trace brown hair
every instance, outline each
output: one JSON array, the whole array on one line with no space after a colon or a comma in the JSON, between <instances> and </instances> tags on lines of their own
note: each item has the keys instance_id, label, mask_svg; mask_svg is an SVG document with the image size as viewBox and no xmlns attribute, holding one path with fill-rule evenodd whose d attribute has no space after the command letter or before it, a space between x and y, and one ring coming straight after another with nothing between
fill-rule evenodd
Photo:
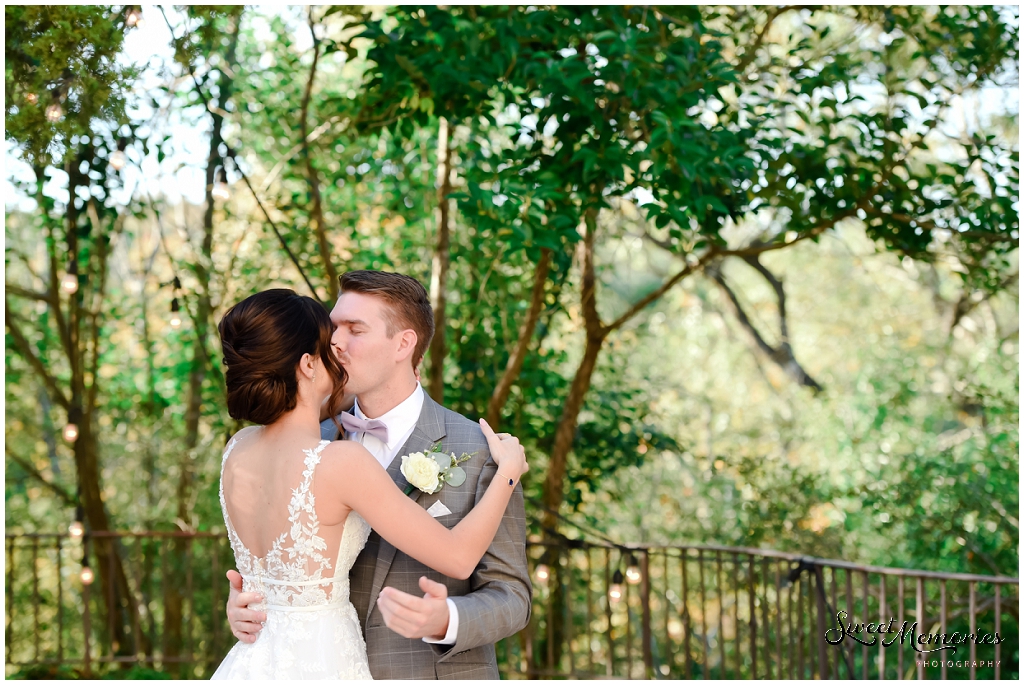
<instances>
[{"instance_id":1,"label":"brown hair","mask_svg":"<svg viewBox=\"0 0 1024 685\"><path fill-rule=\"evenodd\" d=\"M227 401L229 414L232 418L264 425L272 423L296 406L298 388L297 367L304 353L319 356L335 385L328 404L331 417L337 414L347 376L331 349L333 327L328 313L320 302L287 289L271 289L252 295L230 308L218 325L226 370Z\"/></svg>"},{"instance_id":2,"label":"brown hair","mask_svg":"<svg viewBox=\"0 0 1024 685\"><path fill-rule=\"evenodd\" d=\"M388 305L383 309L387 335L390 339L400 330L411 329L417 333L417 342L413 356L413 367L417 366L422 359L435 331L433 313L426 290L415 278L396 273L367 270L345 272L339 278L341 292L357 292L382 298Z\"/></svg>"}]
</instances>

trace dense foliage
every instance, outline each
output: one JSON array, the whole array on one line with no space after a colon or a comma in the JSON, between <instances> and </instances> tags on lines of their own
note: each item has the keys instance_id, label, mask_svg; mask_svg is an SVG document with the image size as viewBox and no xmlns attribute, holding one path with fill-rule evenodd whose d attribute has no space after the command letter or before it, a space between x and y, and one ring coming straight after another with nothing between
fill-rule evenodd
<instances>
[{"instance_id":1,"label":"dense foliage","mask_svg":"<svg viewBox=\"0 0 1024 685\"><path fill-rule=\"evenodd\" d=\"M675 7L489 6L146 9L145 30L132 20L133 6L45 7L6 7L6 138L19 205L8 204L6 223L6 512L8 532L64 530L80 504L91 529L217 530L222 527L216 493L220 447L238 426L226 416L215 324L227 306L256 290L283 285L331 302L339 273L355 268L398 269L428 284L440 325L422 374L430 394L470 417L490 415L530 446L533 466L527 483L532 535L579 537L594 531L620 541L705 542L768 547L854 561L937 570L1016 575L1019 495L1017 10L986 7ZM167 39L147 65L129 47L133 36ZM80 440L66 444L59 433L69 420L80 425ZM79 275L77 293L63 292L60 279L73 267Z\"/></svg>"}]
</instances>

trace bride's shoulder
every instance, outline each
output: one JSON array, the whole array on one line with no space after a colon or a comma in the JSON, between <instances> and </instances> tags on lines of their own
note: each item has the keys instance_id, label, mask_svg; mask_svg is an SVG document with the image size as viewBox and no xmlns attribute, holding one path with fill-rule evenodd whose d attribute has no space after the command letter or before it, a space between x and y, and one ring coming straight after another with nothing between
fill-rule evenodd
<instances>
[{"instance_id":1,"label":"bride's shoulder","mask_svg":"<svg viewBox=\"0 0 1024 685\"><path fill-rule=\"evenodd\" d=\"M337 479L347 481L352 480L354 476L359 476L364 469L379 465L361 444L348 440L331 442L322 449L320 463L317 468L321 478L328 480L333 480Z\"/></svg>"},{"instance_id":2,"label":"bride's shoulder","mask_svg":"<svg viewBox=\"0 0 1024 685\"><path fill-rule=\"evenodd\" d=\"M331 461L362 461L363 456L372 459L366 449L360 443L347 440L337 440L331 442L325 446L321 455Z\"/></svg>"},{"instance_id":3,"label":"bride's shoulder","mask_svg":"<svg viewBox=\"0 0 1024 685\"><path fill-rule=\"evenodd\" d=\"M248 426L241 429L229 438L224 448L225 452L232 449L247 438L253 435L260 427L255 425L253 426Z\"/></svg>"}]
</instances>

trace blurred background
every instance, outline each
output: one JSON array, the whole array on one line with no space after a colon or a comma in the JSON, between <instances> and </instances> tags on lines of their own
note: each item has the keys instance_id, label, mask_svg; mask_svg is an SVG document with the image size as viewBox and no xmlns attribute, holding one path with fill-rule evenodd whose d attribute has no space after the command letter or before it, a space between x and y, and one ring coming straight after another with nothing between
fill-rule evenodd
<instances>
[{"instance_id":1,"label":"blurred background","mask_svg":"<svg viewBox=\"0 0 1024 685\"><path fill-rule=\"evenodd\" d=\"M1019 402L1019 19L1017 7L362 7L6 6L5 11L5 551L6 673L9 677L208 677L233 642L223 614L230 557L217 496L221 448L241 425L227 417L216 323L230 305L259 290L286 286L332 306L339 274L351 269L395 270L417 277L430 290L438 330L421 371L425 391L444 405L517 434L532 457L526 487L534 611L529 628L497 646L503 677L1018 678ZM1000 633L1003 644L964 644L946 657L980 665L919 664L911 647L823 643L840 609L854 621L918 621L918 632Z\"/></svg>"}]
</instances>

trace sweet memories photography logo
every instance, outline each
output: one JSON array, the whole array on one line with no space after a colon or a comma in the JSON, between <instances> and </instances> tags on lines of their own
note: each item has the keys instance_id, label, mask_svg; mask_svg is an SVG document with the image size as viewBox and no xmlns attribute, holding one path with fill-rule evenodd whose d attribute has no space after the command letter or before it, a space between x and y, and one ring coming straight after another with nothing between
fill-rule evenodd
<instances>
[{"instance_id":1,"label":"sweet memories photography logo","mask_svg":"<svg viewBox=\"0 0 1024 685\"><path fill-rule=\"evenodd\" d=\"M897 619L891 616L887 622L855 622L847 612L841 610L836 613L836 622L838 626L825 631L825 639L829 644L840 647L847 638L865 646L876 646L881 642L881 647L888 648L898 642L901 647L908 642L914 650L922 656L919 660L923 666L941 666L944 659L947 667L981 667L998 665L998 661L983 659L950 659L960 646L981 645L999 645L1005 640L997 631L990 633L980 629L973 632L959 632L923 633L918 631L918 621L905 621L897 628L895 624ZM929 659L929 653L939 658ZM948 650L948 654L937 654Z\"/></svg>"}]
</instances>

